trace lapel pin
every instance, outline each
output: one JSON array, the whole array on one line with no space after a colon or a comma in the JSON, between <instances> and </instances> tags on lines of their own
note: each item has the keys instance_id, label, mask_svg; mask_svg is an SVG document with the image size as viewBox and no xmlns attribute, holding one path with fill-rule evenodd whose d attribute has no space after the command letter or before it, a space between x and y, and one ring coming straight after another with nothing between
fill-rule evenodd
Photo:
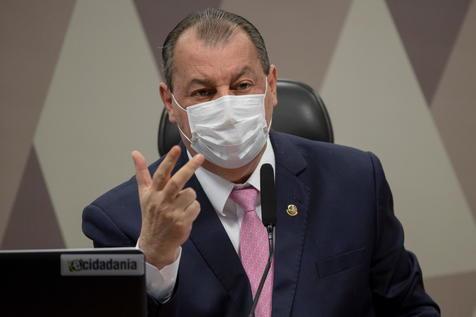
<instances>
[{"instance_id":1,"label":"lapel pin","mask_svg":"<svg viewBox=\"0 0 476 317\"><path fill-rule=\"evenodd\" d=\"M296 206L297 205L291 204L289 204L286 211L289 216L293 217L297 215L298 214L298 210Z\"/></svg>"}]
</instances>

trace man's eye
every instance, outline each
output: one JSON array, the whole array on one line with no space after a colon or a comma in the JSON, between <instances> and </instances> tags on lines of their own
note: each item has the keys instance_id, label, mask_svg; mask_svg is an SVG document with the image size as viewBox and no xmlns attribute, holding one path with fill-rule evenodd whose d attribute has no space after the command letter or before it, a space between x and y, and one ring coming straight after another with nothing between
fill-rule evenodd
<instances>
[{"instance_id":1,"label":"man's eye","mask_svg":"<svg viewBox=\"0 0 476 317\"><path fill-rule=\"evenodd\" d=\"M193 91L191 95L193 97L207 97L212 95L213 93L213 91L205 89L201 89L199 90Z\"/></svg>"},{"instance_id":2,"label":"man's eye","mask_svg":"<svg viewBox=\"0 0 476 317\"><path fill-rule=\"evenodd\" d=\"M237 85L237 90L244 90L248 89L252 87L252 84L249 82L242 82Z\"/></svg>"}]
</instances>

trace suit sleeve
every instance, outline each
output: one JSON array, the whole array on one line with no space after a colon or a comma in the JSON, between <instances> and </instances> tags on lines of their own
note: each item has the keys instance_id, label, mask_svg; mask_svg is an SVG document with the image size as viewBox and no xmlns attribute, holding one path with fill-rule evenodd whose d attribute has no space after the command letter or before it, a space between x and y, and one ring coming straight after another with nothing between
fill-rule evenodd
<instances>
[{"instance_id":1,"label":"suit sleeve","mask_svg":"<svg viewBox=\"0 0 476 317\"><path fill-rule=\"evenodd\" d=\"M415 255L404 248L404 235L402 226L395 216L393 208L393 199L380 162L375 155L370 154L374 172L376 203L376 237L371 269L371 283L373 291L377 316L410 316L427 317L440 316L440 311L438 306L425 291L422 278L422 272Z\"/></svg>"},{"instance_id":2,"label":"suit sleeve","mask_svg":"<svg viewBox=\"0 0 476 317\"><path fill-rule=\"evenodd\" d=\"M91 204L84 209L83 214L82 229L85 235L93 241L94 247L125 247L129 246L132 247L136 244L124 234L103 209L95 204Z\"/></svg>"}]
</instances>

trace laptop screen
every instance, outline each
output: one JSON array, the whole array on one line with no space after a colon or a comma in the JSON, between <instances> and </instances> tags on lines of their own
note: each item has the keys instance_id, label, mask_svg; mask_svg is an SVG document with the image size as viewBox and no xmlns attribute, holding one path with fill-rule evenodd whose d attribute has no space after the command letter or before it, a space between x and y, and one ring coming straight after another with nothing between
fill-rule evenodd
<instances>
[{"instance_id":1,"label":"laptop screen","mask_svg":"<svg viewBox=\"0 0 476 317\"><path fill-rule=\"evenodd\" d=\"M52 250L0 251L0 316L86 316L90 317L103 316L146 316L145 264L143 255L140 250L133 248L112 248L110 249L76 249Z\"/></svg>"}]
</instances>

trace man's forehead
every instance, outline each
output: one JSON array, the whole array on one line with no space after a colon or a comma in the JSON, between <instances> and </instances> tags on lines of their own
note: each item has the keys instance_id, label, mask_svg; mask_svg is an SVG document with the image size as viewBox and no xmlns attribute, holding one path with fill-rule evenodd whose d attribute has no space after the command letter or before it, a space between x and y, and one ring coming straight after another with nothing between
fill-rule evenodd
<instances>
[{"instance_id":1,"label":"man's forehead","mask_svg":"<svg viewBox=\"0 0 476 317\"><path fill-rule=\"evenodd\" d=\"M261 66L256 49L249 37L243 30L236 30L230 37L223 41L212 43L201 39L193 28L184 32L177 41L174 54L174 73L184 79L184 77L202 77L204 80L211 76L231 76L248 73L255 73L260 70Z\"/></svg>"}]
</instances>

